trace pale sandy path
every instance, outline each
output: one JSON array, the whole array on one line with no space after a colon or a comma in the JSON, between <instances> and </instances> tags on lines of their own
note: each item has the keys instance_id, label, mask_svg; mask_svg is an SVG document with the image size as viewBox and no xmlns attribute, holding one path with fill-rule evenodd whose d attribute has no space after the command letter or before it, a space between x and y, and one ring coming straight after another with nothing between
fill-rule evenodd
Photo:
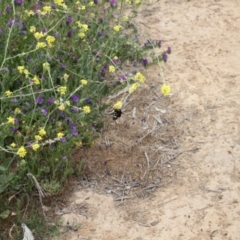
<instances>
[{"instance_id":1,"label":"pale sandy path","mask_svg":"<svg viewBox=\"0 0 240 240\"><path fill-rule=\"evenodd\" d=\"M187 0L165 1L161 0L138 17L141 29L153 39L164 39L168 45L172 46L173 54L164 70L167 80L172 86L173 90L172 103L171 107L176 114L176 120L181 131L181 147L186 150L195 147L199 149L194 153L186 152L173 163L178 166L176 180L169 186L158 190L150 200L136 200L135 204L131 202L131 207L115 208L111 196L100 195L89 191L75 193L72 204L86 202L90 207L87 216L72 214L74 223L79 221L83 226L76 232L70 232L58 239L67 239L71 240L80 239L113 240L117 239L148 240L203 240L207 239L224 240L240 240L240 102L240 1L236 0ZM147 76L157 80L158 67L153 67ZM70 215L64 215L64 220L72 222Z\"/></svg>"}]
</instances>

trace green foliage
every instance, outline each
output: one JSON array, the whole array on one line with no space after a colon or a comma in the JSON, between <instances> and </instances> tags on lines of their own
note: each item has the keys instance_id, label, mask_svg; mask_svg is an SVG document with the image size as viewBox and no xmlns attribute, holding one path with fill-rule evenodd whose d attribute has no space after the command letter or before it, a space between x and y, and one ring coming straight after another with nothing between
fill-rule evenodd
<instances>
[{"instance_id":1,"label":"green foliage","mask_svg":"<svg viewBox=\"0 0 240 240\"><path fill-rule=\"evenodd\" d=\"M64 181L73 173L80 174L82 167L81 159L77 162L71 158L71 153L74 149L92 145L104 123L103 118L104 112L109 106L103 99L125 87L129 87L129 93L133 92L145 79L136 77L128 78L122 70L126 62L134 62L146 66L145 54L149 48L140 44L136 27L131 23L140 1L129 1L132 11L127 17L122 14L124 7L123 1L69 1L56 0L50 1L30 1L13 0L11 1L1 1L0 8L1 13L0 24L0 122L0 225L2 219L9 218L10 213L14 207L6 199L12 195L31 192L36 184L27 177L27 173L31 173L49 194L53 194L59 191ZM21 222L21 211L26 201L19 198L15 205L17 223ZM32 219L30 225L35 226L34 219ZM164 59L159 56L158 61ZM158 42L151 45L156 46Z\"/></svg>"}]
</instances>

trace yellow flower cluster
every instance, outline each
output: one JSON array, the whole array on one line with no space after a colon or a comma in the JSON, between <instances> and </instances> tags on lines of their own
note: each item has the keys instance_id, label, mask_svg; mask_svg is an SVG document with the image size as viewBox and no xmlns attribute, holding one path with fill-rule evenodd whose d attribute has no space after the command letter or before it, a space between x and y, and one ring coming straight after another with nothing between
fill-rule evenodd
<instances>
[{"instance_id":1,"label":"yellow flower cluster","mask_svg":"<svg viewBox=\"0 0 240 240\"><path fill-rule=\"evenodd\" d=\"M39 135L35 135L35 140L37 141L41 141L42 139L43 138Z\"/></svg>"},{"instance_id":2,"label":"yellow flower cluster","mask_svg":"<svg viewBox=\"0 0 240 240\"><path fill-rule=\"evenodd\" d=\"M43 69L48 70L50 69L50 64L48 62L44 62L46 63L43 63Z\"/></svg>"},{"instance_id":3,"label":"yellow flower cluster","mask_svg":"<svg viewBox=\"0 0 240 240\"><path fill-rule=\"evenodd\" d=\"M36 151L40 148L40 145L37 143L33 143L35 144L32 144L32 148L35 152Z\"/></svg>"},{"instance_id":4,"label":"yellow flower cluster","mask_svg":"<svg viewBox=\"0 0 240 240\"><path fill-rule=\"evenodd\" d=\"M22 75L24 68L25 70L24 66L18 66L17 68L20 74L21 73Z\"/></svg>"},{"instance_id":5,"label":"yellow flower cluster","mask_svg":"<svg viewBox=\"0 0 240 240\"><path fill-rule=\"evenodd\" d=\"M117 25L112 28L117 32L119 32L121 30L122 26L121 25Z\"/></svg>"},{"instance_id":6,"label":"yellow flower cluster","mask_svg":"<svg viewBox=\"0 0 240 240\"><path fill-rule=\"evenodd\" d=\"M9 90L8 89L5 93L7 97L11 96L12 94L13 93Z\"/></svg>"},{"instance_id":7,"label":"yellow flower cluster","mask_svg":"<svg viewBox=\"0 0 240 240\"><path fill-rule=\"evenodd\" d=\"M41 32L35 32L34 35L34 37L38 40L45 36L45 34Z\"/></svg>"},{"instance_id":8,"label":"yellow flower cluster","mask_svg":"<svg viewBox=\"0 0 240 240\"><path fill-rule=\"evenodd\" d=\"M109 66L109 71L110 73L114 73L115 71L115 67L112 65Z\"/></svg>"},{"instance_id":9,"label":"yellow flower cluster","mask_svg":"<svg viewBox=\"0 0 240 240\"><path fill-rule=\"evenodd\" d=\"M165 84L163 84L161 88L161 91L164 96L168 96L169 95L171 91L171 87L169 85Z\"/></svg>"},{"instance_id":10,"label":"yellow flower cluster","mask_svg":"<svg viewBox=\"0 0 240 240\"><path fill-rule=\"evenodd\" d=\"M61 95L65 95L67 90L67 87L65 86L61 86L57 89L58 93L59 91Z\"/></svg>"},{"instance_id":11,"label":"yellow flower cluster","mask_svg":"<svg viewBox=\"0 0 240 240\"><path fill-rule=\"evenodd\" d=\"M48 45L44 42L38 42L36 46L36 49L44 48Z\"/></svg>"},{"instance_id":12,"label":"yellow flower cluster","mask_svg":"<svg viewBox=\"0 0 240 240\"><path fill-rule=\"evenodd\" d=\"M51 36L47 36L46 39L47 42L49 47L51 48L53 45L51 44L55 42L55 37Z\"/></svg>"},{"instance_id":13,"label":"yellow flower cluster","mask_svg":"<svg viewBox=\"0 0 240 240\"><path fill-rule=\"evenodd\" d=\"M17 114L21 113L21 110L19 108L15 108L14 113Z\"/></svg>"},{"instance_id":14,"label":"yellow flower cluster","mask_svg":"<svg viewBox=\"0 0 240 240\"><path fill-rule=\"evenodd\" d=\"M33 81L35 85L39 85L40 83L40 81L38 77L37 76L33 76L35 77L31 80Z\"/></svg>"},{"instance_id":15,"label":"yellow flower cluster","mask_svg":"<svg viewBox=\"0 0 240 240\"><path fill-rule=\"evenodd\" d=\"M69 76L69 75L65 73L63 76L63 78L66 82L68 80Z\"/></svg>"},{"instance_id":16,"label":"yellow flower cluster","mask_svg":"<svg viewBox=\"0 0 240 240\"><path fill-rule=\"evenodd\" d=\"M15 124L15 119L13 117L9 117L7 118L8 122L8 123L13 124Z\"/></svg>"},{"instance_id":17,"label":"yellow flower cluster","mask_svg":"<svg viewBox=\"0 0 240 240\"><path fill-rule=\"evenodd\" d=\"M81 82L80 83L83 85L87 85L87 80L83 79L79 81Z\"/></svg>"},{"instance_id":18,"label":"yellow flower cluster","mask_svg":"<svg viewBox=\"0 0 240 240\"><path fill-rule=\"evenodd\" d=\"M23 147L25 146L22 146L18 149L17 154L18 155L22 158L26 156L27 152L25 148Z\"/></svg>"},{"instance_id":19,"label":"yellow flower cluster","mask_svg":"<svg viewBox=\"0 0 240 240\"><path fill-rule=\"evenodd\" d=\"M81 21L78 21L76 22L80 30L79 34L78 35L82 40L84 38L86 34L85 34L88 30L89 29L87 24L83 24L79 22Z\"/></svg>"},{"instance_id":20,"label":"yellow flower cluster","mask_svg":"<svg viewBox=\"0 0 240 240\"><path fill-rule=\"evenodd\" d=\"M63 0L54 0L54 3L59 6L61 6L65 5Z\"/></svg>"},{"instance_id":21,"label":"yellow flower cluster","mask_svg":"<svg viewBox=\"0 0 240 240\"><path fill-rule=\"evenodd\" d=\"M129 89L129 93L131 93L135 91L140 85L137 81L136 83L132 84Z\"/></svg>"},{"instance_id":22,"label":"yellow flower cluster","mask_svg":"<svg viewBox=\"0 0 240 240\"><path fill-rule=\"evenodd\" d=\"M91 112L91 108L88 106L84 106L83 109L83 111L87 114Z\"/></svg>"},{"instance_id":23,"label":"yellow flower cluster","mask_svg":"<svg viewBox=\"0 0 240 240\"><path fill-rule=\"evenodd\" d=\"M116 102L113 106L114 109L119 110L121 109L123 104L122 101L117 101L119 102Z\"/></svg>"},{"instance_id":24,"label":"yellow flower cluster","mask_svg":"<svg viewBox=\"0 0 240 240\"><path fill-rule=\"evenodd\" d=\"M16 144L14 142L9 145L14 148L15 146L16 148Z\"/></svg>"},{"instance_id":25,"label":"yellow flower cluster","mask_svg":"<svg viewBox=\"0 0 240 240\"><path fill-rule=\"evenodd\" d=\"M46 135L46 131L42 128L41 128L38 133L41 137Z\"/></svg>"},{"instance_id":26,"label":"yellow flower cluster","mask_svg":"<svg viewBox=\"0 0 240 240\"><path fill-rule=\"evenodd\" d=\"M24 11L27 16L29 17L34 15L34 11L30 10L31 11L26 10Z\"/></svg>"},{"instance_id":27,"label":"yellow flower cluster","mask_svg":"<svg viewBox=\"0 0 240 240\"><path fill-rule=\"evenodd\" d=\"M57 138L60 139L64 136L64 133L60 132L57 134Z\"/></svg>"},{"instance_id":28,"label":"yellow flower cluster","mask_svg":"<svg viewBox=\"0 0 240 240\"><path fill-rule=\"evenodd\" d=\"M34 26L30 26L29 30L31 33L35 33L36 31L36 27Z\"/></svg>"},{"instance_id":29,"label":"yellow flower cluster","mask_svg":"<svg viewBox=\"0 0 240 240\"><path fill-rule=\"evenodd\" d=\"M55 100L54 103L54 104L59 105L58 108L60 111L64 111L66 106L70 106L70 101L63 102L60 98L61 102L59 100Z\"/></svg>"},{"instance_id":30,"label":"yellow flower cluster","mask_svg":"<svg viewBox=\"0 0 240 240\"><path fill-rule=\"evenodd\" d=\"M146 79L140 72L137 72L135 76L134 75L134 80L140 82L140 83L144 83Z\"/></svg>"},{"instance_id":31,"label":"yellow flower cluster","mask_svg":"<svg viewBox=\"0 0 240 240\"><path fill-rule=\"evenodd\" d=\"M44 6L43 9L43 13L46 14L50 13L51 11L51 7L49 6Z\"/></svg>"}]
</instances>

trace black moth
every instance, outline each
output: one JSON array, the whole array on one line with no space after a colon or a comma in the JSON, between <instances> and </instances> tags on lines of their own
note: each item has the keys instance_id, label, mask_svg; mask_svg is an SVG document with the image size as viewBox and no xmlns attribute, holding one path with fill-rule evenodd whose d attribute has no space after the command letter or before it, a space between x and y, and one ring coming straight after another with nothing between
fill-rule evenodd
<instances>
[{"instance_id":1,"label":"black moth","mask_svg":"<svg viewBox=\"0 0 240 240\"><path fill-rule=\"evenodd\" d=\"M114 109L113 116L113 120L116 120L121 117L122 113L121 109Z\"/></svg>"}]
</instances>

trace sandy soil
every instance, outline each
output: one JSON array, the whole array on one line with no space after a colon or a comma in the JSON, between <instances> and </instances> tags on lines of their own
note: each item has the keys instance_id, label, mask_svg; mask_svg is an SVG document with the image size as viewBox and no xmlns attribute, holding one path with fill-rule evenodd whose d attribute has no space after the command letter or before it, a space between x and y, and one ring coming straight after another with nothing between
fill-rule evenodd
<instances>
[{"instance_id":1,"label":"sandy soil","mask_svg":"<svg viewBox=\"0 0 240 240\"><path fill-rule=\"evenodd\" d=\"M167 82L172 85L172 94L169 103L165 105L174 120L174 125L177 129L178 155L166 164L162 164L162 172L168 181L160 185L155 175L153 184L158 184L157 190L141 197L136 197L124 203L120 201L114 201L111 188L101 194L95 189L85 187L73 194L67 207L68 211L62 214L63 223L67 226L64 234L56 239L79 240L106 240L125 239L138 240L164 240L169 239L200 240L215 239L240 240L240 234L240 123L240 0L178 0L172 1L161 0L154 4L147 6L137 19L141 31L153 39L163 39L165 46L171 45L173 52L168 62L164 67L164 71ZM159 70L156 65L146 71L148 80L157 86L161 83L158 76ZM126 119L123 117L118 125L109 125L114 128L125 124ZM160 146L162 142L154 142Z\"/></svg>"}]
</instances>

